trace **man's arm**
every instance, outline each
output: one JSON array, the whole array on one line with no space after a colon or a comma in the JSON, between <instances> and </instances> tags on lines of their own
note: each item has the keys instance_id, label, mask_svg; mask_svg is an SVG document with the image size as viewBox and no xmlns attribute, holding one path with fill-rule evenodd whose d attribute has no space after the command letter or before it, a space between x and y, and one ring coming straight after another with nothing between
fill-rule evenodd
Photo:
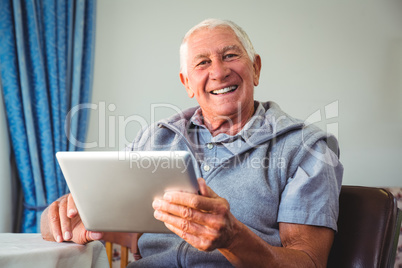
<instances>
[{"instance_id":1,"label":"man's arm","mask_svg":"<svg viewBox=\"0 0 402 268\"><path fill-rule=\"evenodd\" d=\"M163 200L155 200L153 205L155 209L155 218L164 222L167 227L197 249L204 251L210 251L217 249L236 267L265 267L269 266L276 267L325 267L333 239L334 233L330 228L284 223L280 223L279 229L283 247L273 247L259 237L231 214L228 202L214 193L206 184L203 179L198 179L202 196L178 192L166 193Z\"/></svg>"},{"instance_id":2,"label":"man's arm","mask_svg":"<svg viewBox=\"0 0 402 268\"><path fill-rule=\"evenodd\" d=\"M281 240L284 247L275 247L268 244L245 226L237 233L237 236L230 248L218 249L235 267L300 267L326 267L328 255L333 241L334 231L329 228L285 223L279 223Z\"/></svg>"}]
</instances>

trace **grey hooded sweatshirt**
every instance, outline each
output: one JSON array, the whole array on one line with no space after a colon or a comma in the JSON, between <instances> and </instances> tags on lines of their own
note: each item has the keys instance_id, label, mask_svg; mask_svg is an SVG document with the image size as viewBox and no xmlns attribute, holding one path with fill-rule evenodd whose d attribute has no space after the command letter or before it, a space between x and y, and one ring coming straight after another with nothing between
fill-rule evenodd
<instances>
[{"instance_id":1,"label":"grey hooded sweatshirt","mask_svg":"<svg viewBox=\"0 0 402 268\"><path fill-rule=\"evenodd\" d=\"M208 186L229 202L232 214L266 242L274 246L282 246L277 225L281 222L322 226L337 230L338 200L342 180L343 168L338 159L339 152L337 140L332 136L312 125L291 117L285 113L273 102L261 103L265 110L263 124L256 129L246 129L243 137L246 141L237 153L212 170L206 180ZM143 234L138 242L142 259L132 263L129 267L233 267L218 250L207 252L199 251L174 234ZM202 162L202 150L190 142L191 126L191 118L198 107L194 107L182 112L142 130L128 150L155 150L166 151L185 150L192 153L194 165L199 177L201 174L199 162Z\"/></svg>"}]
</instances>

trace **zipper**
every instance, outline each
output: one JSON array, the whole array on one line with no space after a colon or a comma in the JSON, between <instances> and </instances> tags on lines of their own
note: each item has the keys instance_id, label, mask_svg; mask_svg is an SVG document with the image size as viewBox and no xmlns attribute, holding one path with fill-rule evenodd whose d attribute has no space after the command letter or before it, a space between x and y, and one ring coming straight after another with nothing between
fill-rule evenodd
<instances>
[{"instance_id":1,"label":"zipper","mask_svg":"<svg viewBox=\"0 0 402 268\"><path fill-rule=\"evenodd\" d=\"M193 164L197 177L201 177L202 172L201 174L200 168L198 164L201 160L197 158L197 154L196 153L187 139L187 137L176 127L172 125L170 125L164 122L161 122L157 125L160 127L164 127L170 130L176 134L182 137L182 139L189 150L189 151L191 155L195 161L195 164Z\"/></svg>"},{"instance_id":2,"label":"zipper","mask_svg":"<svg viewBox=\"0 0 402 268\"><path fill-rule=\"evenodd\" d=\"M185 247L186 242L184 241L183 240L179 246L177 253L177 267L182 268L181 257L183 249L184 245Z\"/></svg>"},{"instance_id":3,"label":"zipper","mask_svg":"<svg viewBox=\"0 0 402 268\"><path fill-rule=\"evenodd\" d=\"M196 165L194 165L197 177L202 177L202 174L200 168L198 164L202 162L202 160L196 158L197 154L196 153L187 139L187 137L176 127L172 125L165 122L161 122L157 125L160 127L164 127L170 130L176 134L181 136L184 141L185 145L187 146L190 151L190 153L195 161L196 161ZM256 145L257 146L268 141L272 140L281 135L287 132L293 131L294 130L303 128L304 124L305 123L296 123L281 130L265 138L260 140ZM237 155L238 155L242 154L255 147L248 147L238 152ZM232 158L233 156L228 159L228 160Z\"/></svg>"}]
</instances>

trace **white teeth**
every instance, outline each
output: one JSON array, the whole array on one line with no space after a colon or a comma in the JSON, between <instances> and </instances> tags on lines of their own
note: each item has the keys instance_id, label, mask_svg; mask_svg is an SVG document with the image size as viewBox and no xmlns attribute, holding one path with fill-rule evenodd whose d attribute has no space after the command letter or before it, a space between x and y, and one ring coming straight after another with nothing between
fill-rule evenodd
<instances>
[{"instance_id":1,"label":"white teeth","mask_svg":"<svg viewBox=\"0 0 402 268\"><path fill-rule=\"evenodd\" d=\"M223 94L231 91L236 89L238 87L236 86L230 86L232 87L228 87L221 89L212 91L213 94Z\"/></svg>"}]
</instances>

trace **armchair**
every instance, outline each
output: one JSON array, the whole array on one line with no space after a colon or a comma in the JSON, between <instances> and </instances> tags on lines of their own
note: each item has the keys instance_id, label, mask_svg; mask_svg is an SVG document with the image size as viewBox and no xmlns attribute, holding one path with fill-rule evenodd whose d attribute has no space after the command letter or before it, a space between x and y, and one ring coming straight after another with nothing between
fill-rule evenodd
<instances>
[{"instance_id":1,"label":"armchair","mask_svg":"<svg viewBox=\"0 0 402 268\"><path fill-rule=\"evenodd\" d=\"M329 257L327 267L332 268L360 268L371 267L378 268L393 267L398 240L402 217L402 213L398 208L394 196L386 189L370 187L350 186L342 186L339 203L340 211L338 222L338 230ZM142 257L136 244L141 234L133 233L106 233L104 238L109 259L110 267L112 267L111 263L112 253L112 243L116 243L122 245L121 266L126 268L129 248L136 260Z\"/></svg>"}]
</instances>

